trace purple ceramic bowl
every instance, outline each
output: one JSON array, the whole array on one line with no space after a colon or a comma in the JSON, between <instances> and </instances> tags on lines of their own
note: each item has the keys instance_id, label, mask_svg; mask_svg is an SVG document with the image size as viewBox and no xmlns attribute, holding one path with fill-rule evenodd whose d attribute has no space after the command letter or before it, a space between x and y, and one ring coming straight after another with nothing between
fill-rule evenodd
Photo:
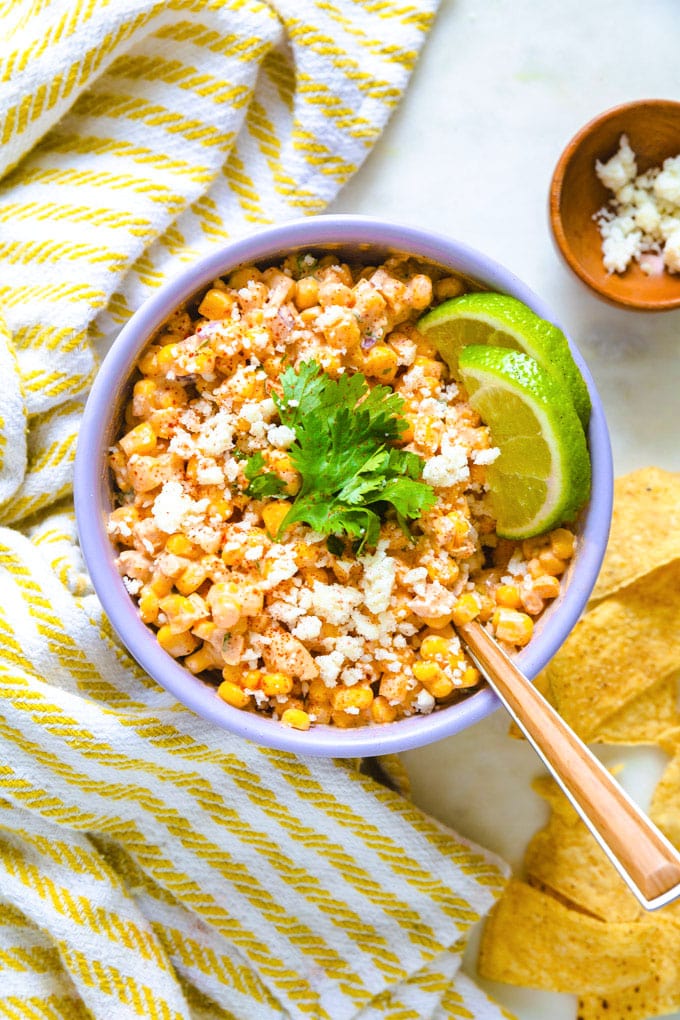
<instances>
[{"instance_id":1,"label":"purple ceramic bowl","mask_svg":"<svg viewBox=\"0 0 680 1020\"><path fill-rule=\"evenodd\" d=\"M489 689L483 689L449 708L387 724L345 730L321 724L305 732L289 728L270 718L232 708L218 697L215 687L193 675L160 648L151 629L142 623L114 565L114 550L107 535L106 518L112 506L107 454L115 436L135 363L148 340L173 309L213 280L241 265L272 260L296 250L325 249L371 261L404 252L438 263L489 288L515 296L543 317L555 322L550 309L507 269L457 241L422 230L358 216L319 216L265 229L225 247L194 265L157 293L130 320L113 345L97 375L82 419L75 468L75 507L82 550L93 583L103 607L123 643L146 672L187 707L211 723L260 744L305 755L337 757L372 756L415 748L457 733L496 710L500 702ZM606 545L610 523L613 485L610 443L602 406L589 372L577 350L572 350L589 389L592 402L589 442L592 465L592 495L579 520L577 551L568 573L564 592L539 619L532 642L517 656L518 665L531 679L543 668L559 648L582 613L597 576Z\"/></svg>"}]
</instances>

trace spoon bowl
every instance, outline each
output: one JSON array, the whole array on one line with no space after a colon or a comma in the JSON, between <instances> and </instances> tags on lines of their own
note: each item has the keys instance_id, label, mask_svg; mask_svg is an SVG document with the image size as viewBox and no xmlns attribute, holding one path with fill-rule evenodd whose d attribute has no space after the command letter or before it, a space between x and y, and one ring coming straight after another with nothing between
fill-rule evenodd
<instances>
[{"instance_id":1,"label":"spoon bowl","mask_svg":"<svg viewBox=\"0 0 680 1020\"><path fill-rule=\"evenodd\" d=\"M617 306L632 310L659 311L680 307L680 274L647 275L634 260L623 274L607 272L602 259L601 238L594 216L612 198L611 193L598 178L595 168L596 159L605 162L616 153L621 135L626 134L636 158L638 174L661 165L665 159L680 154L680 102L660 99L635 101L612 108L587 123L566 146L556 166L550 186L549 207L551 227L558 249L573 272L601 298Z\"/></svg>"}]
</instances>

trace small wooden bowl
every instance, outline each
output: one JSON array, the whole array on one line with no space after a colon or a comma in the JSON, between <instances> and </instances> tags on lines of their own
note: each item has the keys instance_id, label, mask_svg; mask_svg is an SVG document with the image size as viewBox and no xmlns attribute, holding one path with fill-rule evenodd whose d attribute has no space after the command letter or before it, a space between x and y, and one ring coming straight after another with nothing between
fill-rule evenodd
<instances>
[{"instance_id":1,"label":"small wooden bowl","mask_svg":"<svg viewBox=\"0 0 680 1020\"><path fill-rule=\"evenodd\" d=\"M638 173L662 164L665 159L680 154L680 102L657 99L635 101L610 109L588 123L568 144L558 162L551 181L549 205L551 227L559 250L574 273L603 299L617 306L640 311L660 311L680 307L680 274L664 273L658 276L647 276L634 260L623 274L609 273L603 264L599 229L592 216L611 199L612 194L600 181L595 170L595 160L607 161L617 151L621 135L626 134L636 158Z\"/></svg>"}]
</instances>

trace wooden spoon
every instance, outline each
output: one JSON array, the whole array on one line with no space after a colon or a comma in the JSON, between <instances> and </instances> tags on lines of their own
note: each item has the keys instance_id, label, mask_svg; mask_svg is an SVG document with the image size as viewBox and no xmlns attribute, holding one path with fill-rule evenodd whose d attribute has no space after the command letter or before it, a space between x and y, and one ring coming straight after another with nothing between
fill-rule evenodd
<instances>
[{"instance_id":1,"label":"wooden spoon","mask_svg":"<svg viewBox=\"0 0 680 1020\"><path fill-rule=\"evenodd\" d=\"M504 705L643 907L648 910L659 908L680 897L680 854L629 797L607 770L503 651L477 621L457 627L457 631L472 657Z\"/></svg>"}]
</instances>

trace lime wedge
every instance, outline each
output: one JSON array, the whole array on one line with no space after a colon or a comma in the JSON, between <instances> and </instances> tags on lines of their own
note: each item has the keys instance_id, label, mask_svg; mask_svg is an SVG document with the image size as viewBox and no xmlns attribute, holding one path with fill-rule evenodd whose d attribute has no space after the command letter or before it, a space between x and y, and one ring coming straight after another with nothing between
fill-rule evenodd
<instances>
[{"instance_id":1,"label":"lime wedge","mask_svg":"<svg viewBox=\"0 0 680 1020\"><path fill-rule=\"evenodd\" d=\"M504 294L489 292L472 292L444 302L420 318L417 328L432 342L448 365L454 376L458 377L458 360L461 349L468 344L484 344L515 349L530 355L547 371L565 385L583 426L587 427L591 406L587 388L572 356L567 339L559 328L540 317L519 300Z\"/></svg>"},{"instance_id":2,"label":"lime wedge","mask_svg":"<svg viewBox=\"0 0 680 1020\"><path fill-rule=\"evenodd\" d=\"M501 453L487 468L491 503L499 536L514 539L532 537L573 518L588 499L590 488L590 461L584 432L578 417L562 386L531 357L523 353L498 347L471 345L461 351L458 364L461 379L468 393L470 402L490 429L493 443Z\"/></svg>"}]
</instances>

